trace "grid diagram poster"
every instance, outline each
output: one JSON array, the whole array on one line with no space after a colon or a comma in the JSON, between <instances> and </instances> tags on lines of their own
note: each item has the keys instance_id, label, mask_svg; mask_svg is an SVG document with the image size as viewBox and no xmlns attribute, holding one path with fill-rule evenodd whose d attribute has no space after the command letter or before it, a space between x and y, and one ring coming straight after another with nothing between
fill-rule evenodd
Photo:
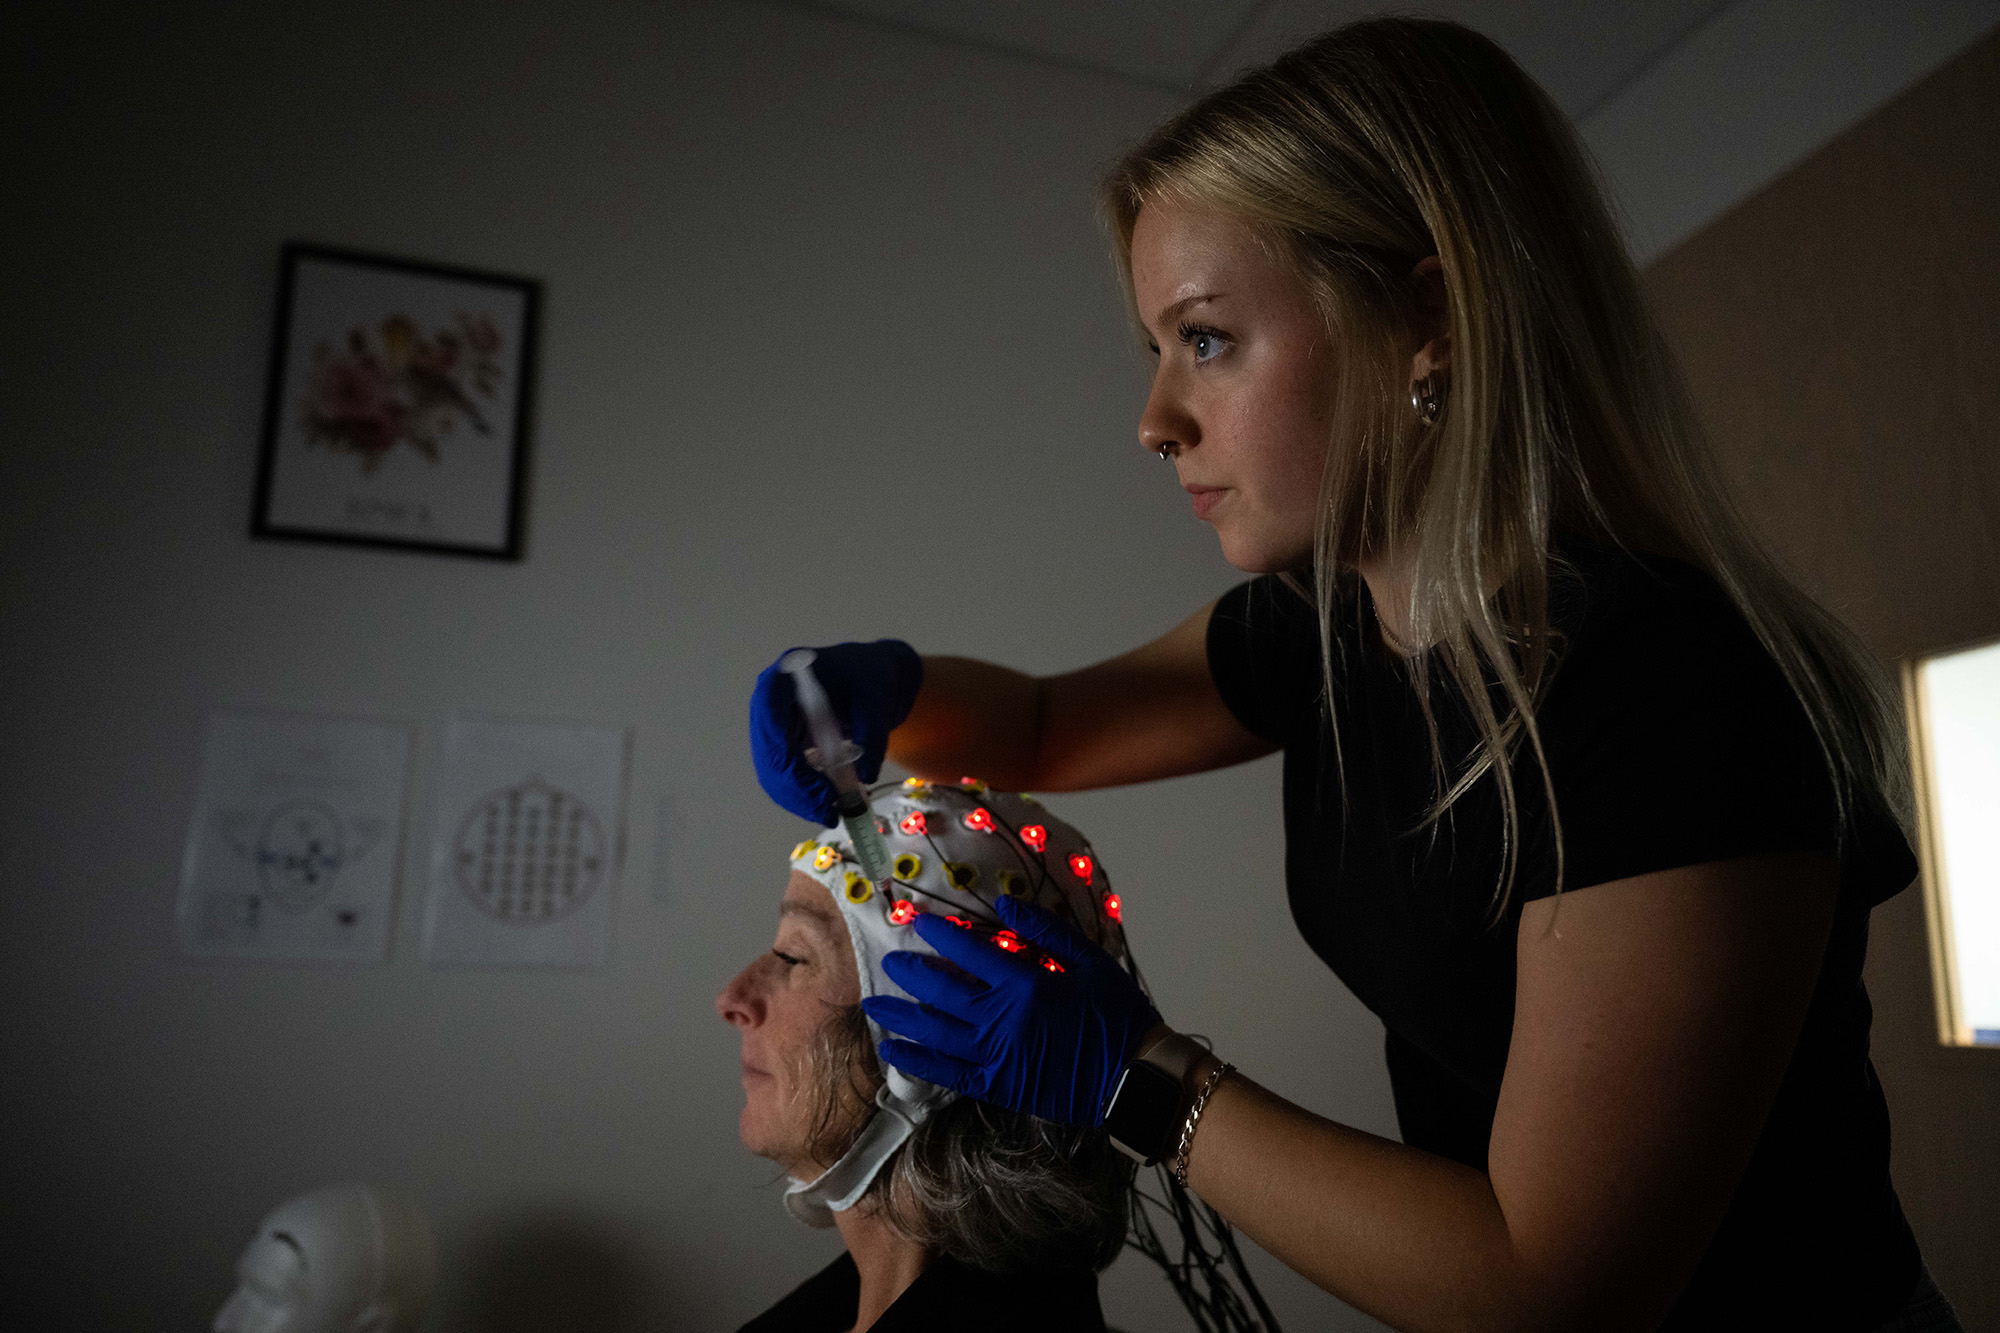
<instances>
[{"instance_id":1,"label":"grid diagram poster","mask_svg":"<svg viewBox=\"0 0 2000 1333\"><path fill-rule=\"evenodd\" d=\"M250 712L220 712L209 718L204 735L199 793L185 848L177 915L182 948L194 957L370 963L386 957L392 914L400 822L412 734L407 725L354 719Z\"/></svg>"},{"instance_id":2,"label":"grid diagram poster","mask_svg":"<svg viewBox=\"0 0 2000 1333\"><path fill-rule=\"evenodd\" d=\"M432 963L590 967L602 963L608 953L612 894L621 858L623 809L631 746L630 730L574 723L510 720L460 714L447 725L439 766L431 836L424 957Z\"/></svg>"}]
</instances>

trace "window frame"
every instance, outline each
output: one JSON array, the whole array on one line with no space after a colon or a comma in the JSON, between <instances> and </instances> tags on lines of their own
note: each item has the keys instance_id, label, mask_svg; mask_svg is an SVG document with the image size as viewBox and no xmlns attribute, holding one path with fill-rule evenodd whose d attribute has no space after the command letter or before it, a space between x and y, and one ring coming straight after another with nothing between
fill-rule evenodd
<instances>
[{"instance_id":1,"label":"window frame","mask_svg":"<svg viewBox=\"0 0 2000 1333\"><path fill-rule=\"evenodd\" d=\"M1976 1041L1963 1009L1957 963L1950 890L1944 862L1936 803L1936 775L1929 730L1930 708L1923 667L1934 660L2000 645L2000 640L1985 640L1944 648L1902 660L1901 670L1922 890L1939 1045L1954 1049L2000 1051L2000 1045Z\"/></svg>"}]
</instances>

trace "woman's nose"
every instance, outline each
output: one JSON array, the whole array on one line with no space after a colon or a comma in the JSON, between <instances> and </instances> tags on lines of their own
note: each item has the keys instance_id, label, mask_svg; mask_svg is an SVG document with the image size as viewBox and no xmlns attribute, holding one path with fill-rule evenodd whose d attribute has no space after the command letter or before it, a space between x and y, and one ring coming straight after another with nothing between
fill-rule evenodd
<instances>
[{"instance_id":1,"label":"woman's nose","mask_svg":"<svg viewBox=\"0 0 2000 1333\"><path fill-rule=\"evenodd\" d=\"M1198 443L1198 427L1179 402L1165 372L1156 375L1139 423L1138 438L1143 447L1161 458L1173 457Z\"/></svg>"},{"instance_id":2,"label":"woman's nose","mask_svg":"<svg viewBox=\"0 0 2000 1333\"><path fill-rule=\"evenodd\" d=\"M717 1012L727 1022L740 1029L754 1027L761 1021L762 1009L757 993L754 975L756 965L753 963L741 971L718 995L716 1001Z\"/></svg>"}]
</instances>

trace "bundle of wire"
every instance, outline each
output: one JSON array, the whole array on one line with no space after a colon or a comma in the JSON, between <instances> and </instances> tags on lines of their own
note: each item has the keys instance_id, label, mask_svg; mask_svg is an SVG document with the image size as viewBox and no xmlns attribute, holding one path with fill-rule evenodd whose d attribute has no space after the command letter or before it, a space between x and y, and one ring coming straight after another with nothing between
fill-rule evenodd
<instances>
[{"instance_id":1,"label":"bundle of wire","mask_svg":"<svg viewBox=\"0 0 2000 1333\"><path fill-rule=\"evenodd\" d=\"M1150 1169L1157 1193L1149 1193L1135 1177L1127 1243L1160 1266L1201 1333L1279 1333L1279 1326L1247 1270L1230 1224L1214 1209L1194 1197L1162 1163ZM1162 1214L1179 1240L1178 1254L1170 1250L1154 1220L1154 1213Z\"/></svg>"}]
</instances>

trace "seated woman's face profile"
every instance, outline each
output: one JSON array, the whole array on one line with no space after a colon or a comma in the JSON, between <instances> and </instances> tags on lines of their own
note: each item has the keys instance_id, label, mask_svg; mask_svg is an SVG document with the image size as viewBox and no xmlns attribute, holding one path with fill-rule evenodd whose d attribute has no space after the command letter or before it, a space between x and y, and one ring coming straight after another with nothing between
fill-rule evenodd
<instances>
[{"instance_id":1,"label":"seated woman's face profile","mask_svg":"<svg viewBox=\"0 0 2000 1333\"><path fill-rule=\"evenodd\" d=\"M749 1152L772 1161L794 1178L810 1179L833 1163L820 1157L826 1138L851 1138L867 1100L858 1092L846 1098L826 1082L826 1060L814 1057L825 1050L827 1029L862 998L855 957L848 929L825 886L796 868L788 875L773 946L743 969L719 995L718 1010L741 1034L744 1101L738 1135Z\"/></svg>"},{"instance_id":2,"label":"seated woman's face profile","mask_svg":"<svg viewBox=\"0 0 2000 1333\"><path fill-rule=\"evenodd\" d=\"M778 1165L791 1178L784 1205L800 1222L839 1227L850 1251L748 1327L752 1331L858 1326L894 1306L899 1317L972 1311L1010 1328L1033 1320L1045 1329L1101 1329L1095 1277L1124 1243L1133 1169L1100 1129L1064 1125L974 1102L880 1062L875 1044L886 1035L867 1018L860 1001L869 996L904 995L884 971L883 958L902 950L937 957L911 925L921 913L937 914L1032 962L1045 957L999 925L994 903L1003 894L1053 913L1115 956L1124 955L1118 900L1086 839L1030 798L988 790L980 783L934 784L916 779L877 785L869 794L893 864L893 878L878 884L864 876L845 832L832 828L792 849L773 943L722 989L716 1009L740 1034L744 1094L738 1133L747 1150Z\"/></svg>"}]
</instances>

